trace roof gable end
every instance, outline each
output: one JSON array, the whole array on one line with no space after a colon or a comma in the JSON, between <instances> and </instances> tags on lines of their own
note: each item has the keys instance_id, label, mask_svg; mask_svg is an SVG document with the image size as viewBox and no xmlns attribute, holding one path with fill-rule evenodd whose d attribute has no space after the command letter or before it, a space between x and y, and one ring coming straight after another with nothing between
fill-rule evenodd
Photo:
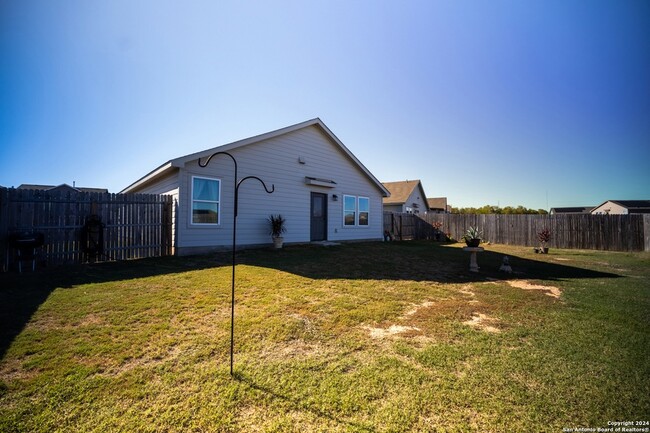
<instances>
[{"instance_id":1,"label":"roof gable end","mask_svg":"<svg viewBox=\"0 0 650 433\"><path fill-rule=\"evenodd\" d=\"M390 193L390 198L384 200L384 204L404 204L412 194L416 188L419 188L423 201L427 201L426 195L421 184L421 180L405 180L407 181L388 182L384 182L383 185Z\"/></svg>"},{"instance_id":2,"label":"roof gable end","mask_svg":"<svg viewBox=\"0 0 650 433\"><path fill-rule=\"evenodd\" d=\"M258 143L305 128L313 126L318 127L334 146L338 147L370 181L376 185L384 197L388 197L391 194L333 133L329 129L318 117L310 120L273 131L226 144L209 149L173 159L162 165L128 187L122 191L127 192L134 187L150 181L166 172L172 168L180 168L189 162L206 158L217 152L226 152L246 146Z\"/></svg>"}]
</instances>

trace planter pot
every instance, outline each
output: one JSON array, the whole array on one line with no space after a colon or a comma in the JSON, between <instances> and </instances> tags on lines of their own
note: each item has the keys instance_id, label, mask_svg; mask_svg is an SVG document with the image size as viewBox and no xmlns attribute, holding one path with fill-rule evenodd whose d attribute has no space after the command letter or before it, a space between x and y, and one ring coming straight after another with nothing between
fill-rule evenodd
<instances>
[{"instance_id":1,"label":"planter pot","mask_svg":"<svg viewBox=\"0 0 650 433\"><path fill-rule=\"evenodd\" d=\"M479 247L481 240L482 239L468 239L470 240L465 240L467 246L470 247Z\"/></svg>"},{"instance_id":2,"label":"planter pot","mask_svg":"<svg viewBox=\"0 0 650 433\"><path fill-rule=\"evenodd\" d=\"M283 237L274 237L273 240L274 248L277 249L281 249L283 246Z\"/></svg>"}]
</instances>

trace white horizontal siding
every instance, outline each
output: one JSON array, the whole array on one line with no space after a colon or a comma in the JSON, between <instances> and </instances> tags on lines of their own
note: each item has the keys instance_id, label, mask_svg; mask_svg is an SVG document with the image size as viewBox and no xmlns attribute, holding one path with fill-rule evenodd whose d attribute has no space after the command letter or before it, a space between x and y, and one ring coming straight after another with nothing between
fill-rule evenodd
<instances>
[{"instance_id":1,"label":"white horizontal siding","mask_svg":"<svg viewBox=\"0 0 650 433\"><path fill-rule=\"evenodd\" d=\"M408 207L412 208L414 213L418 213L425 214L428 209L428 204L425 197L422 196L422 193L419 187L416 187L409 196L404 205L404 207ZM413 206L414 203L417 204L417 208Z\"/></svg>"},{"instance_id":2,"label":"white horizontal siding","mask_svg":"<svg viewBox=\"0 0 650 433\"><path fill-rule=\"evenodd\" d=\"M328 193L328 240L381 239L383 229L381 192L375 184L333 143L315 125L288 134L235 149L230 152L238 161L240 179L251 175L258 176L266 182L269 188L274 184L276 192L267 195L260 183L252 178L240 186L237 243L242 245L271 243L266 220L270 214L281 214L287 220L285 242L308 242L310 238L310 191ZM208 167L200 168L196 160L189 162L180 170L179 223L179 247L229 246L232 241L233 197L233 163L226 155L213 157ZM190 225L191 200L191 176L197 176L221 178L220 225L215 227L196 226ZM343 227L342 202L344 194L368 197L370 201L370 225L366 227ZM305 184L305 176L330 179L336 182L334 189ZM338 195L338 201L332 201L332 194ZM306 163L301 165L298 161L301 156Z\"/></svg>"}]
</instances>

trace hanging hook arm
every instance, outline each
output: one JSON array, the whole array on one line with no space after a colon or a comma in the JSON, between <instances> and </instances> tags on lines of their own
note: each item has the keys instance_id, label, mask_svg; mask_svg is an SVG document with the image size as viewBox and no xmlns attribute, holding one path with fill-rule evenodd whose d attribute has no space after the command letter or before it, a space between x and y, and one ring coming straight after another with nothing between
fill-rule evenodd
<instances>
[{"instance_id":1,"label":"hanging hook arm","mask_svg":"<svg viewBox=\"0 0 650 433\"><path fill-rule=\"evenodd\" d=\"M237 169L237 162L233 156L229 153L221 151L214 153L208 157L206 161L202 164L200 157L198 160L198 165L203 168L207 167L207 166L212 158L218 155L226 155L230 157L235 165L235 172Z\"/></svg>"},{"instance_id":2,"label":"hanging hook arm","mask_svg":"<svg viewBox=\"0 0 650 433\"><path fill-rule=\"evenodd\" d=\"M262 185L267 193L269 193L269 194L274 192L274 184L271 185L271 189L269 190L267 186L263 180L256 176L249 176L245 177L238 181L237 188L239 188L242 183L248 179L255 179L259 181Z\"/></svg>"},{"instance_id":3,"label":"hanging hook arm","mask_svg":"<svg viewBox=\"0 0 650 433\"><path fill-rule=\"evenodd\" d=\"M238 213L238 194L239 188L243 182L249 179L255 179L259 181L262 185L264 188L266 192L270 194L274 192L274 184L271 185L271 189L269 190L264 181L259 178L260 177L254 176L249 176L242 178L237 184L235 190L235 205L234 212L235 218L237 217Z\"/></svg>"}]
</instances>

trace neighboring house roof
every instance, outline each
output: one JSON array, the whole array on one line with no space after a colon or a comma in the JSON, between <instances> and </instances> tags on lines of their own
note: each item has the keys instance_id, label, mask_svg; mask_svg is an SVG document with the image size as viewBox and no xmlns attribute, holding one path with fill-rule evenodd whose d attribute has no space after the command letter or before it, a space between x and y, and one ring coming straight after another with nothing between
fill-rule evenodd
<instances>
[{"instance_id":1,"label":"neighboring house roof","mask_svg":"<svg viewBox=\"0 0 650 433\"><path fill-rule=\"evenodd\" d=\"M132 184L123 189L122 193L128 192L133 189L154 179L185 165L188 162L202 158L206 158L218 151L225 152L273 138L305 128L313 126L317 127L357 166L379 189L384 197L390 196L389 192L374 176L331 131L318 117L310 120L263 134L255 136L188 155L173 159L163 164Z\"/></svg>"},{"instance_id":2,"label":"neighboring house roof","mask_svg":"<svg viewBox=\"0 0 650 433\"><path fill-rule=\"evenodd\" d=\"M594 209L593 205L588 207L561 207L551 208L550 213L553 214L588 214Z\"/></svg>"},{"instance_id":3,"label":"neighboring house roof","mask_svg":"<svg viewBox=\"0 0 650 433\"><path fill-rule=\"evenodd\" d=\"M407 181L387 182L383 182L383 186L390 192L390 197L384 198L383 204L388 205L398 205L405 204L408 199L416 188L420 187L421 197L425 198L426 195L421 184L420 180L405 180Z\"/></svg>"},{"instance_id":4,"label":"neighboring house roof","mask_svg":"<svg viewBox=\"0 0 650 433\"><path fill-rule=\"evenodd\" d=\"M627 209L629 213L650 213L650 200L608 200L593 208L594 210L608 203L613 203L623 207Z\"/></svg>"},{"instance_id":5,"label":"neighboring house roof","mask_svg":"<svg viewBox=\"0 0 650 433\"><path fill-rule=\"evenodd\" d=\"M19 185L16 189L29 190L53 191L70 190L80 192L107 193L109 189L103 188L95 188L81 187L71 186L65 183L56 186L52 185L23 184Z\"/></svg>"},{"instance_id":6,"label":"neighboring house roof","mask_svg":"<svg viewBox=\"0 0 650 433\"><path fill-rule=\"evenodd\" d=\"M427 202L430 210L436 210L440 209L442 210L447 210L447 197L439 197L437 198L427 198Z\"/></svg>"}]
</instances>

